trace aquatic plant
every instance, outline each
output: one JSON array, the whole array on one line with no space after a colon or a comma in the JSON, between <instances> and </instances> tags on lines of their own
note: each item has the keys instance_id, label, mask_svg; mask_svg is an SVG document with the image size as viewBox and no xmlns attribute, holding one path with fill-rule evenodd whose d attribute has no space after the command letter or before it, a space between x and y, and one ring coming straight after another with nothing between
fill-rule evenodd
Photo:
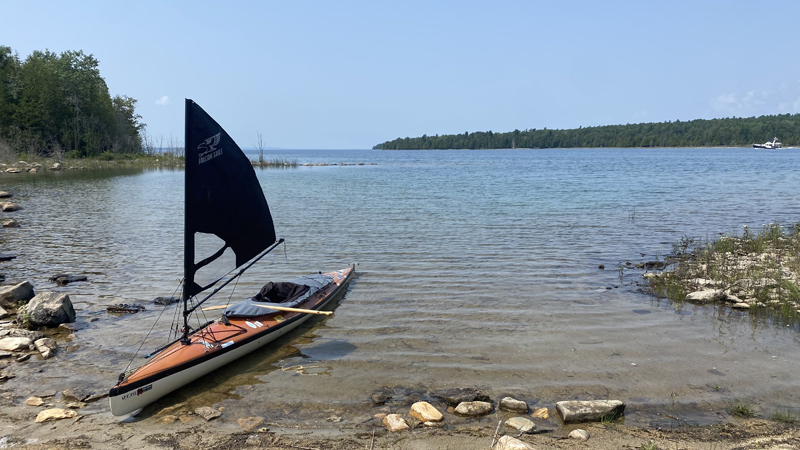
<instances>
[{"instance_id":1,"label":"aquatic plant","mask_svg":"<svg viewBox=\"0 0 800 450\"><path fill-rule=\"evenodd\" d=\"M772 420L775 421L790 424L797 423L798 419L792 412L788 410L784 411L778 410L773 413L771 417Z\"/></svg>"},{"instance_id":2,"label":"aquatic plant","mask_svg":"<svg viewBox=\"0 0 800 450\"><path fill-rule=\"evenodd\" d=\"M752 418L756 416L755 410L753 406L747 402L743 402L742 401L731 403L728 407L728 412L733 416L744 418Z\"/></svg>"}]
</instances>

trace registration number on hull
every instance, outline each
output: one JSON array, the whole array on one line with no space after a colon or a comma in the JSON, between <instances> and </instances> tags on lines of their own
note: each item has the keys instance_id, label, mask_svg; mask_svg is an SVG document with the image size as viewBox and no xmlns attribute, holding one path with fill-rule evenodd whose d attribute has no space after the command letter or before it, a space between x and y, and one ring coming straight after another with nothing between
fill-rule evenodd
<instances>
[{"instance_id":1,"label":"registration number on hull","mask_svg":"<svg viewBox=\"0 0 800 450\"><path fill-rule=\"evenodd\" d=\"M152 389L152 384L145 386L130 392L122 396L121 399L124 400L132 397L141 395L146 392Z\"/></svg>"}]
</instances>

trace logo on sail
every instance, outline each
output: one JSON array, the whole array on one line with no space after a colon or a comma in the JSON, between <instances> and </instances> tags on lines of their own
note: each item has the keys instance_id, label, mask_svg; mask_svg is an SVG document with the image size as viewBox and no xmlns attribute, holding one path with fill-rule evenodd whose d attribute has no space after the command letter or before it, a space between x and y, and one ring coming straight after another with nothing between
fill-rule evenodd
<instances>
[{"instance_id":1,"label":"logo on sail","mask_svg":"<svg viewBox=\"0 0 800 450\"><path fill-rule=\"evenodd\" d=\"M214 134L215 135L204 140L197 148L199 152L199 164L201 164L219 156L223 153L223 149L215 147L219 144L221 137L221 133Z\"/></svg>"}]
</instances>

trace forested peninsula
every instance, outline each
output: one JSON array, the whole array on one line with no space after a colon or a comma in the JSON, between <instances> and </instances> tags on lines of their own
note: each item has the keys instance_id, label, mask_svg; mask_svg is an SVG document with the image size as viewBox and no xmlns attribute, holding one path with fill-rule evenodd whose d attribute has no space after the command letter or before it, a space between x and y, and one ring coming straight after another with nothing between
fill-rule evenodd
<instances>
[{"instance_id":1,"label":"forested peninsula","mask_svg":"<svg viewBox=\"0 0 800 450\"><path fill-rule=\"evenodd\" d=\"M59 55L49 51L35 51L23 60L9 47L0 45L0 156L25 155L56 158L67 157L75 158L135 154L142 153L142 132L145 125L135 110L136 100L126 96L111 96L105 81L100 74L97 59L80 51L65 51Z\"/></svg>"},{"instance_id":2,"label":"forested peninsula","mask_svg":"<svg viewBox=\"0 0 800 450\"><path fill-rule=\"evenodd\" d=\"M457 149L565 148L600 148L604 147L619 148L648 147L744 147L778 137L785 146L800 146L800 114L785 114L745 118L731 118L653 123L599 126L574 129L532 129L502 133L479 132L450 135L423 136L414 138L399 138L376 145L372 149L395 150Z\"/></svg>"}]
</instances>

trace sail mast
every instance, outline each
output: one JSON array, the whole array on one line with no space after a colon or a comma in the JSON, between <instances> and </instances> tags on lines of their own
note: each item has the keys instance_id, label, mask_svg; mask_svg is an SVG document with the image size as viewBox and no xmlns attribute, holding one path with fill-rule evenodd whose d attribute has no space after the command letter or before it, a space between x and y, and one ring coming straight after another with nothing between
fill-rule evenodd
<instances>
[{"instance_id":1,"label":"sail mast","mask_svg":"<svg viewBox=\"0 0 800 450\"><path fill-rule=\"evenodd\" d=\"M189 286L194 285L194 233L190 227L190 214L188 200L190 191L189 190L192 185L191 177L192 173L189 155L190 121L191 117L190 110L192 100L187 98L185 101L185 131L184 146L185 168L184 205L184 284L182 292L183 313L184 321L182 342L187 343L189 330L188 321L189 312L188 307L188 301L191 295Z\"/></svg>"}]
</instances>

